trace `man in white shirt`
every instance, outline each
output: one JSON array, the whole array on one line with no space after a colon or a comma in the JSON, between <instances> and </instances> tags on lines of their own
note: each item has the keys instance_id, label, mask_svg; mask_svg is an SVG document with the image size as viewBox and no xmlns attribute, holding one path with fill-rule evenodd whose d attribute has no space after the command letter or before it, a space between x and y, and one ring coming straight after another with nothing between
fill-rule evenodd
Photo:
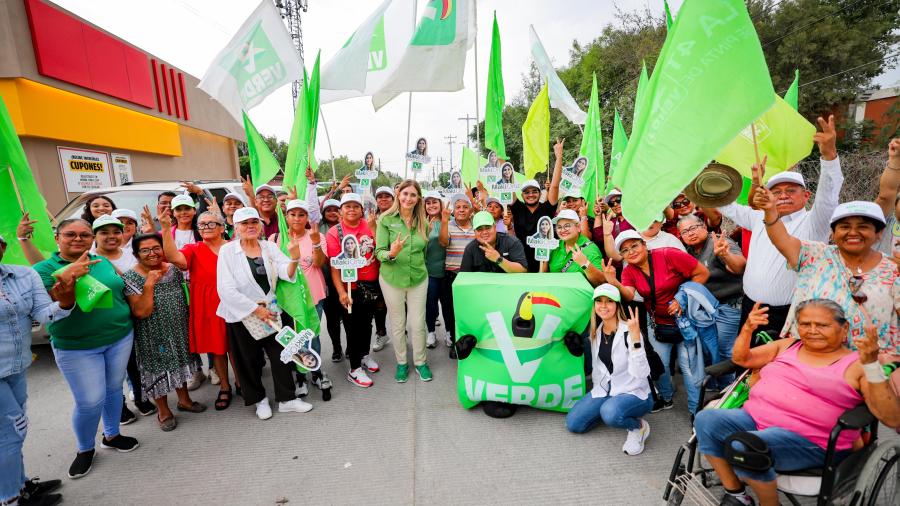
<instances>
[{"instance_id":1,"label":"man in white shirt","mask_svg":"<svg viewBox=\"0 0 900 506\"><path fill-rule=\"evenodd\" d=\"M829 115L828 122L818 117L818 123L822 131L815 134L814 139L819 148L821 169L815 199L811 209L807 210L806 205L811 195L801 174L789 171L773 175L765 185L778 198L777 208L780 218L791 235L800 239L827 242L830 235L830 217L838 204L843 178L837 153L834 117ZM766 330L771 336L776 337L785 323L797 277L795 271L788 268L784 258L771 242L765 230L764 213L743 205L733 203L718 209L722 214L752 233L746 267L743 279L744 298L742 308L741 325L745 321L755 302L759 302L768 307L769 324L757 331ZM758 176L753 178L755 186L764 176L764 161Z\"/></svg>"}]
</instances>

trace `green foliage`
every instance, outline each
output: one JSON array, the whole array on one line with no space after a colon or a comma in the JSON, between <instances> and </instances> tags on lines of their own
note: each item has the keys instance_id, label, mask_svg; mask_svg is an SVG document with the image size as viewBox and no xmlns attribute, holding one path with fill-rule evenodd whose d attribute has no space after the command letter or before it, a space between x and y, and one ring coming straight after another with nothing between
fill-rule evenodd
<instances>
[{"instance_id":1,"label":"green foliage","mask_svg":"<svg viewBox=\"0 0 900 506\"><path fill-rule=\"evenodd\" d=\"M789 87L797 68L800 74L799 112L813 122L817 116L838 110L871 85L872 80L897 62L895 47L900 38L895 28L900 25L900 15L895 2L880 0L745 0L761 41L776 92L783 94ZM602 125L606 153L610 153L614 108L619 110L626 130L630 131L636 90L642 59L651 73L666 36L664 13L645 9L627 12L617 10L615 23L603 27L599 37L582 46L573 40L568 66L557 65L559 75L577 102L586 111L590 95L592 74L596 72L601 95ZM517 168L522 165L521 126L525 119L528 107L540 88L540 77L533 66L522 76L523 90L503 111L507 155ZM564 163L569 165L576 155L582 136L579 127L569 122L557 109L551 109L550 149L557 138L565 138ZM897 130L900 112L894 111L895 121L889 123L884 132L871 132L871 126L856 126L844 148L858 148L860 139L889 139Z\"/></svg>"},{"instance_id":2,"label":"green foliage","mask_svg":"<svg viewBox=\"0 0 900 506\"><path fill-rule=\"evenodd\" d=\"M351 177L351 182L357 182L352 175L363 165L363 160L351 160L345 155L334 158L334 173L336 177L336 181L340 182L343 177L349 174ZM317 170L315 172L316 178L318 182L332 181L332 160L320 160ZM373 187L384 186L392 186L401 180L400 176L391 172L386 171L382 171L373 183Z\"/></svg>"}]
</instances>

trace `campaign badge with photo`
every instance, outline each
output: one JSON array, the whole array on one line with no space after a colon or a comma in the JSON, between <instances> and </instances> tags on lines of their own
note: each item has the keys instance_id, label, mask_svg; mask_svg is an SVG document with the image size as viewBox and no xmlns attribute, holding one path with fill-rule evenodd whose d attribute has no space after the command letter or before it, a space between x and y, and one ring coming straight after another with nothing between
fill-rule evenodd
<instances>
[{"instance_id":1,"label":"campaign badge with photo","mask_svg":"<svg viewBox=\"0 0 900 506\"><path fill-rule=\"evenodd\" d=\"M563 193L570 193L583 187L584 183L584 176L588 167L588 157L580 156L573 162L572 166L564 167L562 173L562 179L560 183L560 187Z\"/></svg>"},{"instance_id":2,"label":"campaign badge with photo","mask_svg":"<svg viewBox=\"0 0 900 506\"><path fill-rule=\"evenodd\" d=\"M340 269L342 282L355 282L358 278L358 269L366 266L367 262L365 258L361 253L359 241L354 234L344 235L341 241L341 253L330 259L330 265L336 269Z\"/></svg>"},{"instance_id":3,"label":"campaign badge with photo","mask_svg":"<svg viewBox=\"0 0 900 506\"><path fill-rule=\"evenodd\" d=\"M538 219L537 229L536 233L526 238L526 244L535 249L535 258L539 261L549 261L550 251L559 247L559 241L554 235L554 230L552 221L550 217L545 216Z\"/></svg>"},{"instance_id":4,"label":"campaign badge with photo","mask_svg":"<svg viewBox=\"0 0 900 506\"><path fill-rule=\"evenodd\" d=\"M320 356L315 350L311 348L312 341L315 337L315 333L309 329L305 329L298 333L294 329L289 326L285 326L275 336L276 341L284 347L280 355L281 361L286 364L294 362L298 370L302 373L316 371L321 368L322 361Z\"/></svg>"}]
</instances>

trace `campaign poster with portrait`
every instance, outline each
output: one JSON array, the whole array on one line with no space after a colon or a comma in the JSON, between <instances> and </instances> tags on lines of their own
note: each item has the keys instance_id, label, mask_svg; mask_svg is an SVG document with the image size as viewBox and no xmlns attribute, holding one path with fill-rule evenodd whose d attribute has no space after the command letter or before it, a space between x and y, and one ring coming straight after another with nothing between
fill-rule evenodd
<instances>
[{"instance_id":1,"label":"campaign poster with portrait","mask_svg":"<svg viewBox=\"0 0 900 506\"><path fill-rule=\"evenodd\" d=\"M357 179L360 188L360 192L363 193L369 189L372 186L372 182L378 177L379 173L374 164L375 159L372 152L367 152L364 158L364 164L356 170L354 175Z\"/></svg>"},{"instance_id":2,"label":"campaign poster with portrait","mask_svg":"<svg viewBox=\"0 0 900 506\"><path fill-rule=\"evenodd\" d=\"M289 326L285 326L275 336L276 341L284 347L280 355L281 361L286 364L294 362L298 370L302 373L316 371L321 368L322 361L320 355L311 347L315 334L311 329L305 329L298 333L294 329Z\"/></svg>"},{"instance_id":3,"label":"campaign poster with portrait","mask_svg":"<svg viewBox=\"0 0 900 506\"><path fill-rule=\"evenodd\" d=\"M560 185L560 189L565 195L576 190L580 190L584 184L584 177L588 167L589 161L587 157L583 156L578 156L570 167L563 167Z\"/></svg>"},{"instance_id":4,"label":"campaign poster with portrait","mask_svg":"<svg viewBox=\"0 0 900 506\"><path fill-rule=\"evenodd\" d=\"M406 154L406 159L411 162L412 171L421 171L425 165L429 165L431 163L431 159L428 153L428 146L427 141L424 137L418 139L415 148Z\"/></svg>"},{"instance_id":5,"label":"campaign poster with portrait","mask_svg":"<svg viewBox=\"0 0 900 506\"><path fill-rule=\"evenodd\" d=\"M342 282L355 282L358 278L358 269L365 267L367 265L367 261L361 252L359 241L356 236L352 234L348 234L343 237L341 245L341 253L330 259L330 265L334 268L340 270Z\"/></svg>"},{"instance_id":6,"label":"campaign poster with portrait","mask_svg":"<svg viewBox=\"0 0 900 506\"><path fill-rule=\"evenodd\" d=\"M499 169L499 178L490 187L493 193L500 200L501 204L506 205L512 204L514 195L521 187L521 182L516 181L516 174L511 163L505 161Z\"/></svg>"},{"instance_id":7,"label":"campaign poster with portrait","mask_svg":"<svg viewBox=\"0 0 900 506\"><path fill-rule=\"evenodd\" d=\"M446 190L452 194L463 189L463 186L461 172L456 170L450 172L449 182Z\"/></svg>"},{"instance_id":8,"label":"campaign poster with portrait","mask_svg":"<svg viewBox=\"0 0 900 506\"><path fill-rule=\"evenodd\" d=\"M547 216L542 216L538 221L536 234L526 237L526 244L535 249L535 259L539 261L549 261L551 250L559 247L559 241L554 235L554 228L551 218Z\"/></svg>"},{"instance_id":9,"label":"campaign poster with portrait","mask_svg":"<svg viewBox=\"0 0 900 506\"><path fill-rule=\"evenodd\" d=\"M500 178L500 170L499 161L496 153L492 151L489 154L487 164L479 169L479 179L487 188L491 188L494 184L498 182Z\"/></svg>"}]
</instances>

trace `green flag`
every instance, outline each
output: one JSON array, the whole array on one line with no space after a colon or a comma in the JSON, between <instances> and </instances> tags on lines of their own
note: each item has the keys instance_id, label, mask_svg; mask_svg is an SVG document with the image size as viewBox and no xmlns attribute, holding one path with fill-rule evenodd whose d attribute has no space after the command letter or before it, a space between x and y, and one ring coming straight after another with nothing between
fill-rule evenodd
<instances>
[{"instance_id":1,"label":"green flag","mask_svg":"<svg viewBox=\"0 0 900 506\"><path fill-rule=\"evenodd\" d=\"M276 159L262 137L245 112L243 114L244 125L246 133L251 170L251 177L253 185L257 187L263 184L267 184L281 169Z\"/></svg>"},{"instance_id":2,"label":"green flag","mask_svg":"<svg viewBox=\"0 0 900 506\"><path fill-rule=\"evenodd\" d=\"M617 109L614 114L614 124L610 160L609 176L606 183L604 193L608 194L613 188L613 181L614 175L628 144L628 138Z\"/></svg>"},{"instance_id":3,"label":"green flag","mask_svg":"<svg viewBox=\"0 0 900 506\"><path fill-rule=\"evenodd\" d=\"M666 39L651 78L627 147L617 170L617 179L622 182L624 216L639 230L646 229L679 192L742 130L772 106L775 94L758 37L743 0L693 0L684 4L679 13L679 20Z\"/></svg>"},{"instance_id":4,"label":"green flag","mask_svg":"<svg viewBox=\"0 0 900 506\"><path fill-rule=\"evenodd\" d=\"M642 106L642 100L646 98L646 91L649 85L649 79L645 60L642 63L642 70L640 75L636 93L632 118L632 136L634 133L634 129L639 120L639 117Z\"/></svg>"},{"instance_id":5,"label":"green flag","mask_svg":"<svg viewBox=\"0 0 900 506\"><path fill-rule=\"evenodd\" d=\"M318 335L320 326L320 322L304 273L298 265L295 282L290 282L279 279L276 285L276 296L277 304L294 319L294 326L295 330L309 329ZM285 218L280 206L276 206L279 226L279 236L281 240L281 251L288 256L289 231Z\"/></svg>"},{"instance_id":6,"label":"green flag","mask_svg":"<svg viewBox=\"0 0 900 506\"><path fill-rule=\"evenodd\" d=\"M522 126L523 157L524 173L526 179L532 179L536 173L545 171L549 160L549 137L550 115L550 104L548 90L546 83L541 89L530 108L525 121Z\"/></svg>"},{"instance_id":7,"label":"green flag","mask_svg":"<svg viewBox=\"0 0 900 506\"><path fill-rule=\"evenodd\" d=\"M795 164L810 154L813 144L813 138L817 129L778 95L773 93L775 104L749 126L743 129L715 158L718 162L734 167L746 178L752 177L751 166L757 162L753 139L754 130L760 158L767 156L766 171L766 179L775 174L789 169Z\"/></svg>"},{"instance_id":8,"label":"green flag","mask_svg":"<svg viewBox=\"0 0 900 506\"><path fill-rule=\"evenodd\" d=\"M502 74L501 55L501 44L498 24L495 11L493 25L492 42L487 85L485 121L485 148L495 152L500 159L507 159L503 130L502 113L505 102L505 94Z\"/></svg>"},{"instance_id":9,"label":"green flag","mask_svg":"<svg viewBox=\"0 0 900 506\"><path fill-rule=\"evenodd\" d=\"M47 257L57 250L45 201L34 178L19 138L2 97L0 97L0 195L4 195L0 202L0 233L7 242L7 248L2 261L9 264L29 265L16 239L16 229L22 217L23 211L28 212L31 220L36 220L32 241L36 248Z\"/></svg>"},{"instance_id":10,"label":"green flag","mask_svg":"<svg viewBox=\"0 0 900 506\"><path fill-rule=\"evenodd\" d=\"M799 70L795 70L795 75L794 79L789 88L786 92L784 96L784 100L792 107L796 110L798 110L799 91Z\"/></svg>"},{"instance_id":11,"label":"green flag","mask_svg":"<svg viewBox=\"0 0 900 506\"><path fill-rule=\"evenodd\" d=\"M667 31L671 31L672 27L674 23L672 15L667 0L664 0L664 5L666 20L666 25Z\"/></svg>"},{"instance_id":12,"label":"green flag","mask_svg":"<svg viewBox=\"0 0 900 506\"><path fill-rule=\"evenodd\" d=\"M583 133L582 141L579 152L579 156L588 157L588 166L583 176L584 184L581 189L583 197L587 203L588 213L593 216L593 204L600 189L600 184L605 181L603 145L601 126L601 113L599 108L598 89L596 73L593 77L591 96Z\"/></svg>"},{"instance_id":13,"label":"green flag","mask_svg":"<svg viewBox=\"0 0 900 506\"><path fill-rule=\"evenodd\" d=\"M487 165L488 161L485 157L479 157L475 151L463 145L462 150L460 167L461 177L463 183L474 186L479 178L479 168Z\"/></svg>"},{"instance_id":14,"label":"green flag","mask_svg":"<svg viewBox=\"0 0 900 506\"><path fill-rule=\"evenodd\" d=\"M308 80L304 70L304 84L297 102L285 166L284 186L297 188L298 194L304 194L306 185L306 169L308 165L315 170L316 164L314 157L315 144L319 105L319 56L317 56L311 76Z\"/></svg>"}]
</instances>

